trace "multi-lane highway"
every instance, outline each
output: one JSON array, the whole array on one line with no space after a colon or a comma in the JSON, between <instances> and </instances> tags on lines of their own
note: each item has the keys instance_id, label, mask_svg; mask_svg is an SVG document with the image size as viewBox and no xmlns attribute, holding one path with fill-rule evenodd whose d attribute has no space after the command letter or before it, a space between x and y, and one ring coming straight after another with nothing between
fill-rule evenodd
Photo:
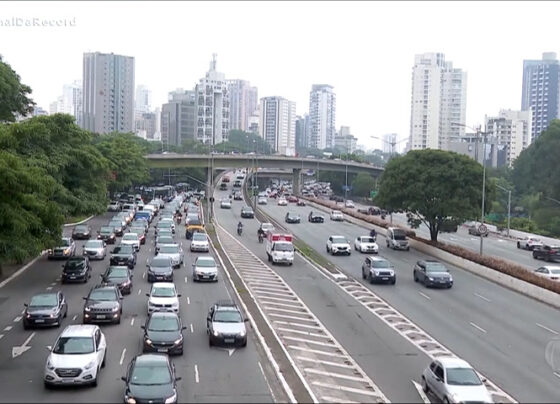
<instances>
[{"instance_id":1,"label":"multi-lane highway","mask_svg":"<svg viewBox=\"0 0 560 404\"><path fill-rule=\"evenodd\" d=\"M132 294L124 297L122 321L120 325L100 325L108 343L106 367L101 370L98 387L92 387L46 390L43 385L43 372L48 353L46 347L53 344L64 327L69 324L81 324L83 303L82 299L93 285L100 282L100 276L109 265L109 256L103 261L92 261L93 275L87 284L60 284L60 277L64 261L50 261L44 256L22 274L0 289L0 382L2 389L1 402L123 402L124 384L120 377L125 375L127 366L134 355L141 353L142 335L141 325L145 323L147 316L147 294L150 286L145 277L146 261L154 255L154 232L152 224L146 244L141 247L134 273ZM180 402L261 402L286 401L262 350L250 329L248 345L244 348L230 349L209 346L205 326L206 317L209 307L218 300L227 299L234 295L231 291L226 277L220 268L220 280L216 283L193 283L191 265L195 256L203 253L189 253L189 241L185 240L183 226L179 226L177 237L185 252L185 266L175 270L174 279L178 292L182 294L180 314L185 330L185 355L171 358L182 380L178 382L178 398ZM61 328L29 330L24 332L21 319L24 305L34 293L61 290L65 295L69 305L68 317L64 320ZM94 232L107 222L112 215L108 213L92 219L89 223ZM21 346L26 340L31 348L19 356L13 357L12 352L13 347ZM83 242L78 241L76 252L81 254ZM63 230L68 236L73 228L68 228Z\"/></svg>"},{"instance_id":2,"label":"multi-lane highway","mask_svg":"<svg viewBox=\"0 0 560 404\"><path fill-rule=\"evenodd\" d=\"M429 257L414 250L408 252L387 250L380 236L380 253L395 265L397 273L397 285L370 285L361 280L361 266L365 256L355 252L350 256L332 257L325 252L327 236L336 234L346 236L352 243L356 236L368 234L368 230L346 222L332 222L327 219L324 224L308 224L306 218L311 208L292 205L286 207L278 206L272 201L261 209L340 268L342 272L360 281L404 315L457 355L467 360L478 370L516 399L525 402L556 402L560 396L560 379L545 359L546 346L560 334L560 316L557 310L455 267L450 267L455 283L453 288L448 290L427 289L413 281L412 268L417 260ZM350 300L337 302L340 292L328 288L316 272L306 270L296 261L293 267L276 267L276 271L287 279L292 279L294 290L301 292L302 299L310 301L309 306L325 316L324 322L331 325L330 331L334 334L350 334L368 342L358 357L365 358L380 349L384 354L393 353L381 360L382 365L370 362L372 372L381 371L385 376L391 371L395 372L391 381L382 380L380 374L372 373L372 378L391 400L408 401L413 398L393 398L390 384L405 388L410 379L419 380L421 368L428 361L410 345L399 345L399 339L395 336L388 342L378 337L384 326L373 325L371 315L359 311L359 306ZM282 222L287 211L299 213L303 219L301 224L286 224ZM256 237L244 243L254 246L262 258L266 258L263 247L256 244ZM240 203L233 207L233 213L239 215ZM360 318L360 325L348 324L355 318ZM389 348L386 344L398 344L399 349ZM357 340L348 341L348 346L356 346ZM417 363L409 362L411 357L418 359Z\"/></svg>"}]
</instances>

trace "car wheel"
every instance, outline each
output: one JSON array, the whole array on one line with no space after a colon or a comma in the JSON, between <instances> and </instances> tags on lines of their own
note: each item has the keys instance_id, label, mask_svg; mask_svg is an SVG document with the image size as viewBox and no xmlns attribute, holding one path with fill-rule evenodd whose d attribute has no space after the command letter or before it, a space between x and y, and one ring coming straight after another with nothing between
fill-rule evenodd
<instances>
[{"instance_id":1,"label":"car wheel","mask_svg":"<svg viewBox=\"0 0 560 404\"><path fill-rule=\"evenodd\" d=\"M392 285L395 285L396 283L396 279L393 279L391 282Z\"/></svg>"},{"instance_id":2,"label":"car wheel","mask_svg":"<svg viewBox=\"0 0 560 404\"><path fill-rule=\"evenodd\" d=\"M45 381L44 380L44 385L45 389L51 390L50 389L52 388L51 384Z\"/></svg>"},{"instance_id":3,"label":"car wheel","mask_svg":"<svg viewBox=\"0 0 560 404\"><path fill-rule=\"evenodd\" d=\"M418 282L418 278L415 272L414 274L414 282Z\"/></svg>"},{"instance_id":4,"label":"car wheel","mask_svg":"<svg viewBox=\"0 0 560 404\"><path fill-rule=\"evenodd\" d=\"M328 244L326 247L326 252L329 253L330 252L329 249Z\"/></svg>"},{"instance_id":5,"label":"car wheel","mask_svg":"<svg viewBox=\"0 0 560 404\"><path fill-rule=\"evenodd\" d=\"M24 321L23 322L23 328L24 330L28 330L30 328L28 324Z\"/></svg>"},{"instance_id":6,"label":"car wheel","mask_svg":"<svg viewBox=\"0 0 560 404\"><path fill-rule=\"evenodd\" d=\"M446 396L443 401L444 403L449 404L450 402L448 398Z\"/></svg>"},{"instance_id":7,"label":"car wheel","mask_svg":"<svg viewBox=\"0 0 560 404\"><path fill-rule=\"evenodd\" d=\"M421 380L422 389L426 395L430 391L426 381L424 377L422 375L422 382Z\"/></svg>"},{"instance_id":8,"label":"car wheel","mask_svg":"<svg viewBox=\"0 0 560 404\"><path fill-rule=\"evenodd\" d=\"M520 244L521 243L517 242L517 248L520 249L521 247L520 248Z\"/></svg>"},{"instance_id":9,"label":"car wheel","mask_svg":"<svg viewBox=\"0 0 560 404\"><path fill-rule=\"evenodd\" d=\"M247 345L247 341L246 339L243 343L242 345L241 343L241 347L246 347Z\"/></svg>"},{"instance_id":10,"label":"car wheel","mask_svg":"<svg viewBox=\"0 0 560 404\"><path fill-rule=\"evenodd\" d=\"M213 343L210 337L209 340L209 346L212 347L213 345Z\"/></svg>"},{"instance_id":11,"label":"car wheel","mask_svg":"<svg viewBox=\"0 0 560 404\"><path fill-rule=\"evenodd\" d=\"M101 368L104 368L106 364L106 362L107 350L106 350L101 364Z\"/></svg>"},{"instance_id":12,"label":"car wheel","mask_svg":"<svg viewBox=\"0 0 560 404\"><path fill-rule=\"evenodd\" d=\"M366 275L362 267L362 278L365 279L366 279Z\"/></svg>"},{"instance_id":13,"label":"car wheel","mask_svg":"<svg viewBox=\"0 0 560 404\"><path fill-rule=\"evenodd\" d=\"M408 247L407 246L406 251L409 251L410 249L410 247Z\"/></svg>"},{"instance_id":14,"label":"car wheel","mask_svg":"<svg viewBox=\"0 0 560 404\"><path fill-rule=\"evenodd\" d=\"M369 272L367 277L370 284L373 284L374 282L374 280L371 274L371 272Z\"/></svg>"},{"instance_id":15,"label":"car wheel","mask_svg":"<svg viewBox=\"0 0 560 404\"><path fill-rule=\"evenodd\" d=\"M91 384L92 387L97 387L98 383L97 380L97 376L96 374L95 380L94 378Z\"/></svg>"},{"instance_id":16,"label":"car wheel","mask_svg":"<svg viewBox=\"0 0 560 404\"><path fill-rule=\"evenodd\" d=\"M532 255L533 259L538 259L538 258L534 251L533 251Z\"/></svg>"}]
</instances>

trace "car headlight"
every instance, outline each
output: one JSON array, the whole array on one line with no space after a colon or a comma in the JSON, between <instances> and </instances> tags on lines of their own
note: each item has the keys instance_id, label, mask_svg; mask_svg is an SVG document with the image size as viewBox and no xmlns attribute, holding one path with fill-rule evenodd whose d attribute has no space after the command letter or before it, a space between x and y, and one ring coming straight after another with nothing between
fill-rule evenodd
<instances>
[{"instance_id":1,"label":"car headlight","mask_svg":"<svg viewBox=\"0 0 560 404\"><path fill-rule=\"evenodd\" d=\"M31 318L31 314L30 313L26 313L26 318Z\"/></svg>"},{"instance_id":2,"label":"car headlight","mask_svg":"<svg viewBox=\"0 0 560 404\"><path fill-rule=\"evenodd\" d=\"M452 393L450 398L453 403L458 403L462 402L460 400L460 396L456 393Z\"/></svg>"},{"instance_id":3,"label":"car headlight","mask_svg":"<svg viewBox=\"0 0 560 404\"><path fill-rule=\"evenodd\" d=\"M180 344L183 340L183 339L182 335L181 337L174 341L175 346L176 345Z\"/></svg>"},{"instance_id":4,"label":"car headlight","mask_svg":"<svg viewBox=\"0 0 560 404\"><path fill-rule=\"evenodd\" d=\"M379 276L379 271L378 270L374 270L375 275L378 276Z\"/></svg>"},{"instance_id":5,"label":"car headlight","mask_svg":"<svg viewBox=\"0 0 560 404\"><path fill-rule=\"evenodd\" d=\"M48 360L46 365L47 369L52 371L52 369L53 371L55 367L54 366L51 362L52 361Z\"/></svg>"},{"instance_id":6,"label":"car headlight","mask_svg":"<svg viewBox=\"0 0 560 404\"><path fill-rule=\"evenodd\" d=\"M70 248L68 248L64 250L65 255L66 254L70 254L71 251Z\"/></svg>"},{"instance_id":7,"label":"car headlight","mask_svg":"<svg viewBox=\"0 0 560 404\"><path fill-rule=\"evenodd\" d=\"M55 318L57 316L53 313L52 313L48 316L51 318Z\"/></svg>"},{"instance_id":8,"label":"car headlight","mask_svg":"<svg viewBox=\"0 0 560 404\"><path fill-rule=\"evenodd\" d=\"M115 307L110 310L113 312L117 312L119 309L119 307Z\"/></svg>"},{"instance_id":9,"label":"car headlight","mask_svg":"<svg viewBox=\"0 0 560 404\"><path fill-rule=\"evenodd\" d=\"M214 336L217 337L221 334L216 330L214 330L213 333Z\"/></svg>"},{"instance_id":10,"label":"car headlight","mask_svg":"<svg viewBox=\"0 0 560 404\"><path fill-rule=\"evenodd\" d=\"M136 400L133 397L125 396L125 402L128 404L136 404Z\"/></svg>"},{"instance_id":11,"label":"car headlight","mask_svg":"<svg viewBox=\"0 0 560 404\"><path fill-rule=\"evenodd\" d=\"M173 395L165 399L165 404L169 404L174 403L177 399L177 395L175 392Z\"/></svg>"},{"instance_id":12,"label":"car headlight","mask_svg":"<svg viewBox=\"0 0 560 404\"><path fill-rule=\"evenodd\" d=\"M431 281L435 280L433 279L435 278L429 277L427 278Z\"/></svg>"},{"instance_id":13,"label":"car headlight","mask_svg":"<svg viewBox=\"0 0 560 404\"><path fill-rule=\"evenodd\" d=\"M92 310L90 308L86 306L84 309L85 312L89 312Z\"/></svg>"},{"instance_id":14,"label":"car headlight","mask_svg":"<svg viewBox=\"0 0 560 404\"><path fill-rule=\"evenodd\" d=\"M239 335L242 337L244 337L246 334L246 329L244 329L240 331Z\"/></svg>"},{"instance_id":15,"label":"car headlight","mask_svg":"<svg viewBox=\"0 0 560 404\"><path fill-rule=\"evenodd\" d=\"M146 338L145 342L147 343L145 344L152 345L152 341L148 338Z\"/></svg>"},{"instance_id":16,"label":"car headlight","mask_svg":"<svg viewBox=\"0 0 560 404\"><path fill-rule=\"evenodd\" d=\"M85 367L85 369L89 369L93 367L95 365L95 361L92 361L88 363Z\"/></svg>"}]
</instances>

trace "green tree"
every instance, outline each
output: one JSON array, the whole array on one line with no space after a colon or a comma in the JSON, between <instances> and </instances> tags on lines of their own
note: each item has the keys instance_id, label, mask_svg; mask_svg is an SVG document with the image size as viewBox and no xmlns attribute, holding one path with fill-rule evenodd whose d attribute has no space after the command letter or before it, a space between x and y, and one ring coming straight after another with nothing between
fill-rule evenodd
<instances>
[{"instance_id":1,"label":"green tree","mask_svg":"<svg viewBox=\"0 0 560 404\"><path fill-rule=\"evenodd\" d=\"M442 224L448 220L460 222L477 217L480 211L481 202L482 174L482 166L478 163L466 156L447 151L427 149L423 150L411 151L403 156L395 157L389 161L379 183L379 193L376 198L376 202L382 207L390 211L409 211L409 223L414 227L418 227L422 223L426 224L430 231L431 240L436 241ZM491 205L491 183L487 183L487 207Z\"/></svg>"},{"instance_id":2,"label":"green tree","mask_svg":"<svg viewBox=\"0 0 560 404\"><path fill-rule=\"evenodd\" d=\"M19 77L9 64L5 63L0 54L0 122L14 122L17 114L25 116L32 112L35 104L28 95L32 92L30 87L21 83Z\"/></svg>"},{"instance_id":3,"label":"green tree","mask_svg":"<svg viewBox=\"0 0 560 404\"><path fill-rule=\"evenodd\" d=\"M376 183L375 178L365 173L359 173L352 182L352 194L363 197L369 197L371 191L375 189Z\"/></svg>"}]
</instances>

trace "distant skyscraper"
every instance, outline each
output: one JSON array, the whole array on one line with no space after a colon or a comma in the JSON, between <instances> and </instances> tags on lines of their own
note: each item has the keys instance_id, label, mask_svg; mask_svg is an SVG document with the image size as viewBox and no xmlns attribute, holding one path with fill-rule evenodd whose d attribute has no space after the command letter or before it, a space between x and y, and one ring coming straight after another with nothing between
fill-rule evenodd
<instances>
[{"instance_id":1,"label":"distant skyscraper","mask_svg":"<svg viewBox=\"0 0 560 404\"><path fill-rule=\"evenodd\" d=\"M295 139L296 109L295 102L290 101L281 97L263 97L260 104L261 108L259 130L260 128L260 136L274 149L277 154L288 156L295 156Z\"/></svg>"},{"instance_id":2,"label":"distant skyscraper","mask_svg":"<svg viewBox=\"0 0 560 404\"><path fill-rule=\"evenodd\" d=\"M152 92L144 85L139 85L136 87L135 104L135 108L137 112L143 113L150 112L152 103Z\"/></svg>"},{"instance_id":3,"label":"distant skyscraper","mask_svg":"<svg viewBox=\"0 0 560 404\"><path fill-rule=\"evenodd\" d=\"M153 140L157 131L157 126L158 120L156 112L146 112L141 114L139 118L135 122L135 131L136 135L145 139L149 140Z\"/></svg>"},{"instance_id":4,"label":"distant skyscraper","mask_svg":"<svg viewBox=\"0 0 560 404\"><path fill-rule=\"evenodd\" d=\"M465 124L466 114L466 73L459 69L454 69L451 62L446 62L443 53L427 53L416 55L412 75L412 87L410 137L410 149L414 150L427 148L448 150L450 142L458 141L464 134L464 127L452 124L456 123Z\"/></svg>"},{"instance_id":5,"label":"distant skyscraper","mask_svg":"<svg viewBox=\"0 0 560 404\"><path fill-rule=\"evenodd\" d=\"M309 147L309 134L310 120L308 114L304 114L304 116L297 116L296 119L296 135L295 133L296 150L300 150L300 149Z\"/></svg>"},{"instance_id":6,"label":"distant skyscraper","mask_svg":"<svg viewBox=\"0 0 560 404\"><path fill-rule=\"evenodd\" d=\"M82 90L82 85L81 81L77 80L71 84L67 84L63 86L62 96L58 97L56 101L50 104L50 114L61 113L69 114L75 117L77 125L80 125L83 111L82 108L83 95Z\"/></svg>"},{"instance_id":7,"label":"distant skyscraper","mask_svg":"<svg viewBox=\"0 0 560 404\"><path fill-rule=\"evenodd\" d=\"M320 149L330 148L334 147L334 139L336 132L335 126L336 110L336 97L332 86L324 84L314 84L310 93L310 105L309 109L310 123L309 147Z\"/></svg>"},{"instance_id":8,"label":"distant skyscraper","mask_svg":"<svg viewBox=\"0 0 560 404\"><path fill-rule=\"evenodd\" d=\"M353 136L350 132L350 126L341 126L339 131L335 137L335 147L342 152L348 154L354 153L356 150L357 142L357 138Z\"/></svg>"},{"instance_id":9,"label":"distant skyscraper","mask_svg":"<svg viewBox=\"0 0 560 404\"><path fill-rule=\"evenodd\" d=\"M206 144L214 145L228 140L229 128L229 119L230 115L229 108L230 104L225 75L216 71L216 54L214 54L210 65L210 69L206 74L205 78L201 78L195 89L196 94L197 116L197 120L196 139Z\"/></svg>"},{"instance_id":10,"label":"distant skyscraper","mask_svg":"<svg viewBox=\"0 0 560 404\"><path fill-rule=\"evenodd\" d=\"M135 62L133 57L95 52L96 53L84 53L83 62L83 119L81 126L90 131L98 133L123 132L132 132L134 120L134 96Z\"/></svg>"},{"instance_id":11,"label":"distant skyscraper","mask_svg":"<svg viewBox=\"0 0 560 404\"><path fill-rule=\"evenodd\" d=\"M197 124L196 119L196 113L197 109L195 92L181 89L178 89L169 93L168 103L162 105L161 116L161 139L164 144L179 146L187 139L194 139Z\"/></svg>"},{"instance_id":12,"label":"distant skyscraper","mask_svg":"<svg viewBox=\"0 0 560 404\"><path fill-rule=\"evenodd\" d=\"M382 149L383 153L393 153L397 152L396 147L397 138L397 134L395 133L391 133L389 134L384 134L382 138Z\"/></svg>"},{"instance_id":13,"label":"distant skyscraper","mask_svg":"<svg viewBox=\"0 0 560 404\"><path fill-rule=\"evenodd\" d=\"M532 110L523 111L501 110L497 117L486 117L485 122L485 131L489 133L492 140L492 166L496 167L501 165L497 158L498 149L504 150L504 164L512 167L513 163L522 151L529 146L532 140L531 132L532 114Z\"/></svg>"},{"instance_id":14,"label":"distant skyscraper","mask_svg":"<svg viewBox=\"0 0 560 404\"><path fill-rule=\"evenodd\" d=\"M549 52L543 53L542 60L524 60L523 65L523 72L522 95L521 109L525 111L530 109L532 112L532 126L531 131L533 140L539 136L548 126L552 119L558 118L560 105L559 100L559 94L560 88L559 83L560 67L559 62L556 58L556 53Z\"/></svg>"},{"instance_id":15,"label":"distant skyscraper","mask_svg":"<svg viewBox=\"0 0 560 404\"><path fill-rule=\"evenodd\" d=\"M254 115L258 107L258 92L257 87L251 87L249 82L244 80L226 80L228 90L230 105L229 110L230 114L229 127L231 129L236 129L245 131L249 131L249 121L251 116Z\"/></svg>"}]
</instances>

